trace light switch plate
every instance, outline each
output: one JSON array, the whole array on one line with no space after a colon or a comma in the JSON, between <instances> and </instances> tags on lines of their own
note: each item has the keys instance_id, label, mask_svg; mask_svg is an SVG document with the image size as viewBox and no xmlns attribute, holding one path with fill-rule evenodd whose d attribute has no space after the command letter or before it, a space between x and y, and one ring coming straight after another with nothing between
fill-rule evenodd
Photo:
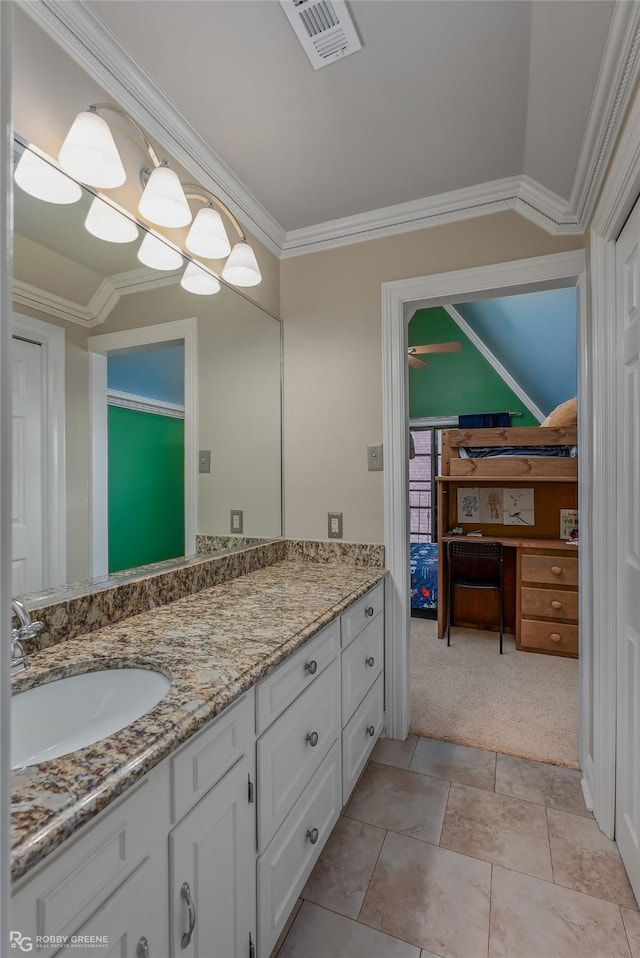
<instances>
[{"instance_id":1,"label":"light switch plate","mask_svg":"<svg viewBox=\"0 0 640 958\"><path fill-rule=\"evenodd\" d=\"M328 515L328 538L338 539L342 539L343 535L343 513L334 513L330 512Z\"/></svg>"},{"instance_id":2,"label":"light switch plate","mask_svg":"<svg viewBox=\"0 0 640 958\"><path fill-rule=\"evenodd\" d=\"M378 444L376 445L367 445L367 455L368 471L383 471L383 444Z\"/></svg>"},{"instance_id":3,"label":"light switch plate","mask_svg":"<svg viewBox=\"0 0 640 958\"><path fill-rule=\"evenodd\" d=\"M211 469L211 450L199 450L198 461L199 473L210 473Z\"/></svg>"},{"instance_id":4,"label":"light switch plate","mask_svg":"<svg viewBox=\"0 0 640 958\"><path fill-rule=\"evenodd\" d=\"M243 510L231 510L231 517L230 530L232 534L237 533L243 533Z\"/></svg>"}]
</instances>

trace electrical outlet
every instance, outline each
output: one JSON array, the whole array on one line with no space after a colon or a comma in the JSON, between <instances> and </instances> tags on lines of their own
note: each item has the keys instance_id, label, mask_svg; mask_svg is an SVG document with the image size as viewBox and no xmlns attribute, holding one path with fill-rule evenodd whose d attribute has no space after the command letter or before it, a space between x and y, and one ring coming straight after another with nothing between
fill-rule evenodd
<instances>
[{"instance_id":1,"label":"electrical outlet","mask_svg":"<svg viewBox=\"0 0 640 958\"><path fill-rule=\"evenodd\" d=\"M243 532L243 510L231 510L231 523L230 528L232 534L236 533L239 534Z\"/></svg>"},{"instance_id":2,"label":"electrical outlet","mask_svg":"<svg viewBox=\"0 0 640 958\"><path fill-rule=\"evenodd\" d=\"M328 538L341 539L343 536L343 513L330 513L328 515Z\"/></svg>"},{"instance_id":3,"label":"electrical outlet","mask_svg":"<svg viewBox=\"0 0 640 958\"><path fill-rule=\"evenodd\" d=\"M368 471L383 471L383 447L381 443L377 445L367 445L367 453Z\"/></svg>"}]
</instances>

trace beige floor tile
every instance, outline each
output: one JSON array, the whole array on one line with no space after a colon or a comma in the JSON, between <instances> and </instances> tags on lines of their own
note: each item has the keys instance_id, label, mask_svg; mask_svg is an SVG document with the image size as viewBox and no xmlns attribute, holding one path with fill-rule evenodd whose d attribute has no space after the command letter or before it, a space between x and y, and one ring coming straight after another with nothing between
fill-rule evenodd
<instances>
[{"instance_id":1,"label":"beige floor tile","mask_svg":"<svg viewBox=\"0 0 640 958\"><path fill-rule=\"evenodd\" d=\"M454 782L491 790L494 788L496 753L488 751L422 737L420 736L409 769Z\"/></svg>"},{"instance_id":2,"label":"beige floor tile","mask_svg":"<svg viewBox=\"0 0 640 958\"><path fill-rule=\"evenodd\" d=\"M552 880L552 873L545 813L544 807L468 786L452 785L440 841L441 846L544 879Z\"/></svg>"},{"instance_id":3,"label":"beige floor tile","mask_svg":"<svg viewBox=\"0 0 640 958\"><path fill-rule=\"evenodd\" d=\"M489 958L589 958L630 958L619 907L615 905L532 877L493 866Z\"/></svg>"},{"instance_id":4,"label":"beige floor tile","mask_svg":"<svg viewBox=\"0 0 640 958\"><path fill-rule=\"evenodd\" d=\"M489 922L491 866L487 863L468 858L442 848L389 832L386 838L358 920L394 936L406 939L437 955L447 958L486 958Z\"/></svg>"},{"instance_id":5,"label":"beige floor tile","mask_svg":"<svg viewBox=\"0 0 640 958\"><path fill-rule=\"evenodd\" d=\"M279 953L277 958L419 958L419 948L306 901L300 910L292 927Z\"/></svg>"},{"instance_id":6,"label":"beige floor tile","mask_svg":"<svg viewBox=\"0 0 640 958\"><path fill-rule=\"evenodd\" d=\"M303 903L303 901L300 897L296 902L278 939L275 946L272 950L270 958L277 958L279 951L301 907Z\"/></svg>"},{"instance_id":7,"label":"beige floor tile","mask_svg":"<svg viewBox=\"0 0 640 958\"><path fill-rule=\"evenodd\" d=\"M595 821L554 809L547 810L554 879L556 883L593 896L622 904L633 909L637 907L633 893L616 844L603 834Z\"/></svg>"},{"instance_id":8,"label":"beige floor tile","mask_svg":"<svg viewBox=\"0 0 640 958\"><path fill-rule=\"evenodd\" d=\"M640 958L640 915L637 911L622 907L621 912L627 936L631 951L632 958Z\"/></svg>"},{"instance_id":9,"label":"beige floor tile","mask_svg":"<svg viewBox=\"0 0 640 958\"><path fill-rule=\"evenodd\" d=\"M495 791L516 798L557 808L587 817L592 818L592 813L586 809L581 786L581 773L577 770L530 761L516 757L499 754L497 759Z\"/></svg>"},{"instance_id":10,"label":"beige floor tile","mask_svg":"<svg viewBox=\"0 0 640 958\"><path fill-rule=\"evenodd\" d=\"M357 919L385 837L383 829L354 820L340 817L302 893L304 899L351 918Z\"/></svg>"},{"instance_id":11,"label":"beige floor tile","mask_svg":"<svg viewBox=\"0 0 640 958\"><path fill-rule=\"evenodd\" d=\"M408 768L415 749L418 737L414 735L409 735L405 741L384 738L378 739L371 755L371 760L379 763L386 764L406 769Z\"/></svg>"},{"instance_id":12,"label":"beige floor tile","mask_svg":"<svg viewBox=\"0 0 640 958\"><path fill-rule=\"evenodd\" d=\"M441 780L390 766L372 763L368 767L346 811L348 817L435 844L439 842L450 784Z\"/></svg>"}]
</instances>

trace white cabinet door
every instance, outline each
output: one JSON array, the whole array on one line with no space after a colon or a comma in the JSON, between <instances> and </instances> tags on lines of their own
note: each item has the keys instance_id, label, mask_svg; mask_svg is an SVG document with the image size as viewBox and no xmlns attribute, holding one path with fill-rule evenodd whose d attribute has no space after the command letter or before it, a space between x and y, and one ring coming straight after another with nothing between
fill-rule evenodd
<instances>
[{"instance_id":1,"label":"white cabinet door","mask_svg":"<svg viewBox=\"0 0 640 958\"><path fill-rule=\"evenodd\" d=\"M248 781L253 767L245 756L224 776L170 833L170 954L175 958L249 958L250 941L255 943L255 874L256 852L254 805L249 802Z\"/></svg>"}]
</instances>

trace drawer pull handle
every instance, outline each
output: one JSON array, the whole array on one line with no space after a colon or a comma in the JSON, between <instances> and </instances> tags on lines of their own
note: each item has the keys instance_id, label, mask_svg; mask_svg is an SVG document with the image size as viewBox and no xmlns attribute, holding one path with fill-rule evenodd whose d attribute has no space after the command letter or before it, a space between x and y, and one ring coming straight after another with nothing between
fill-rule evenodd
<instances>
[{"instance_id":1,"label":"drawer pull handle","mask_svg":"<svg viewBox=\"0 0 640 958\"><path fill-rule=\"evenodd\" d=\"M560 566L555 565L550 568L551 573L555 576L557 576L561 575L563 570Z\"/></svg>"},{"instance_id":2,"label":"drawer pull handle","mask_svg":"<svg viewBox=\"0 0 640 958\"><path fill-rule=\"evenodd\" d=\"M552 608L556 609L560 609L562 608L562 604L563 603L558 600L552 600L550 604Z\"/></svg>"},{"instance_id":3,"label":"drawer pull handle","mask_svg":"<svg viewBox=\"0 0 640 958\"><path fill-rule=\"evenodd\" d=\"M372 736L375 734L375 729L374 725L371 725L367 726L366 731L367 735Z\"/></svg>"},{"instance_id":4,"label":"drawer pull handle","mask_svg":"<svg viewBox=\"0 0 640 958\"><path fill-rule=\"evenodd\" d=\"M317 843L319 835L319 832L317 828L313 828L308 830L307 831L306 836L310 843L313 845Z\"/></svg>"},{"instance_id":5,"label":"drawer pull handle","mask_svg":"<svg viewBox=\"0 0 640 958\"><path fill-rule=\"evenodd\" d=\"M375 662L374 656L370 656L366 658L365 662L367 666L372 667L374 666Z\"/></svg>"},{"instance_id":6,"label":"drawer pull handle","mask_svg":"<svg viewBox=\"0 0 640 958\"><path fill-rule=\"evenodd\" d=\"M181 940L181 949L187 948L190 943L196 923L196 910L191 895L191 890L188 882L184 882L181 887L181 898L187 903L189 926L187 932L183 933Z\"/></svg>"},{"instance_id":7,"label":"drawer pull handle","mask_svg":"<svg viewBox=\"0 0 640 958\"><path fill-rule=\"evenodd\" d=\"M312 675L316 674L317 668L317 661L313 660L307 662L304 667L305 671Z\"/></svg>"},{"instance_id":8,"label":"drawer pull handle","mask_svg":"<svg viewBox=\"0 0 640 958\"><path fill-rule=\"evenodd\" d=\"M137 958L150 958L150 954L148 942L147 938L143 935L139 940L137 944L136 953Z\"/></svg>"},{"instance_id":9,"label":"drawer pull handle","mask_svg":"<svg viewBox=\"0 0 640 958\"><path fill-rule=\"evenodd\" d=\"M306 740L311 746L311 747L315 747L318 743L319 738L318 733L315 731L311 733L307 733Z\"/></svg>"},{"instance_id":10,"label":"drawer pull handle","mask_svg":"<svg viewBox=\"0 0 640 958\"><path fill-rule=\"evenodd\" d=\"M366 617L370 617L374 615L374 610L373 606L369 606L365 608L365 615Z\"/></svg>"},{"instance_id":11,"label":"drawer pull handle","mask_svg":"<svg viewBox=\"0 0 640 958\"><path fill-rule=\"evenodd\" d=\"M549 637L552 641L557 643L561 641L562 641L562 636L558 633L552 632Z\"/></svg>"}]
</instances>

